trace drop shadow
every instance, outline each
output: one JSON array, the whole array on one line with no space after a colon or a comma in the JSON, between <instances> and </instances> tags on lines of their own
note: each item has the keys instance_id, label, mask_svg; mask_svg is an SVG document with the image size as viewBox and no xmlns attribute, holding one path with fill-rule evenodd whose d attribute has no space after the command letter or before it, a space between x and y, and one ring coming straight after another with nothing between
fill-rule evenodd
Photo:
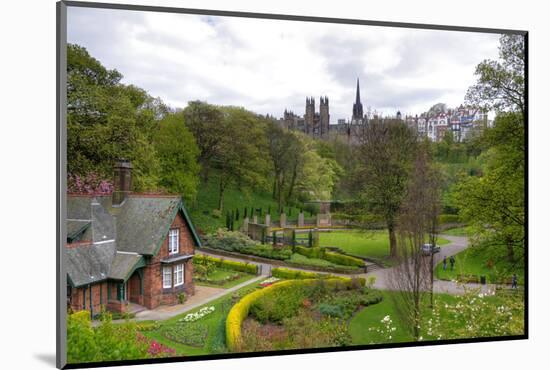
<instances>
[{"instance_id":1,"label":"drop shadow","mask_svg":"<svg viewBox=\"0 0 550 370\"><path fill-rule=\"evenodd\" d=\"M56 367L56 355L51 353L43 353L39 354L34 354L34 357L44 363L53 367Z\"/></svg>"}]
</instances>

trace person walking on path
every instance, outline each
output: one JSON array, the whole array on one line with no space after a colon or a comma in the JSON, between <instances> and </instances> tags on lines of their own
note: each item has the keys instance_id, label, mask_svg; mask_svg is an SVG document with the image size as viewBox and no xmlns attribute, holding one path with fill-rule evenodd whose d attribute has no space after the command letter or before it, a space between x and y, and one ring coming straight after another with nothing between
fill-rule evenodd
<instances>
[{"instance_id":1,"label":"person walking on path","mask_svg":"<svg viewBox=\"0 0 550 370\"><path fill-rule=\"evenodd\" d=\"M443 261L443 270L446 271L447 264L447 260L446 256L444 256Z\"/></svg>"},{"instance_id":2,"label":"person walking on path","mask_svg":"<svg viewBox=\"0 0 550 370\"><path fill-rule=\"evenodd\" d=\"M450 268L452 272L454 270L455 260L454 256L451 256L449 260L450 264Z\"/></svg>"},{"instance_id":3,"label":"person walking on path","mask_svg":"<svg viewBox=\"0 0 550 370\"><path fill-rule=\"evenodd\" d=\"M517 281L517 275L514 273L512 277L512 289L517 289L518 286Z\"/></svg>"}]
</instances>

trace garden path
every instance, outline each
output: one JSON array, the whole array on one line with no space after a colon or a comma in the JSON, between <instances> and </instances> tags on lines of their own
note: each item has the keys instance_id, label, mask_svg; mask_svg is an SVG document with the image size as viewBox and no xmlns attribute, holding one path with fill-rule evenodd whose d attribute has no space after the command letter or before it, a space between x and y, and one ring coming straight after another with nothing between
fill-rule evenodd
<instances>
[{"instance_id":1,"label":"garden path","mask_svg":"<svg viewBox=\"0 0 550 370\"><path fill-rule=\"evenodd\" d=\"M191 296L182 304L170 306L161 306L152 310L144 310L137 313L133 321L165 320L192 310L205 304L237 290L245 286L268 277L267 273L259 275L259 276L227 289L226 289L195 285L195 294ZM113 320L114 323L120 322L124 322L124 320Z\"/></svg>"},{"instance_id":2,"label":"garden path","mask_svg":"<svg viewBox=\"0 0 550 370\"><path fill-rule=\"evenodd\" d=\"M479 289L484 293L495 292L496 286L492 284L480 285L482 284L464 284L450 281L434 280L434 281L434 292L439 293L446 293L455 295L464 294L465 288L470 289ZM434 255L434 266L441 262L445 256L448 257L455 255L466 249L469 245L467 237L444 235L439 236L450 241L450 243L442 247L441 251ZM367 278L372 276L376 277L375 288L383 290L391 290L389 282L389 278L392 272L393 268L381 268L365 274L358 274L353 276ZM274 266L267 263L263 263L248 261L235 257L229 257L223 256L224 259L252 263L260 265L262 270L263 274L269 275L272 267ZM197 251L197 253L213 256L218 256L213 252ZM319 271L284 266L290 269L315 272ZM351 276L344 274L334 274L332 275Z\"/></svg>"}]
</instances>

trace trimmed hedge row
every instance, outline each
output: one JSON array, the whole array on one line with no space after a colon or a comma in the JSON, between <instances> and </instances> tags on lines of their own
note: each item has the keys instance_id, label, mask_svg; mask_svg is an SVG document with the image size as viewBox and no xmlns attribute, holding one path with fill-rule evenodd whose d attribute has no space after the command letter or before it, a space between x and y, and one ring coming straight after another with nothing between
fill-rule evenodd
<instances>
[{"instance_id":1,"label":"trimmed hedge row","mask_svg":"<svg viewBox=\"0 0 550 370\"><path fill-rule=\"evenodd\" d=\"M284 279L308 279L331 278L337 278L337 276L328 274L317 273L313 272L296 270L284 268L273 268L271 271L273 277Z\"/></svg>"},{"instance_id":2,"label":"trimmed hedge row","mask_svg":"<svg viewBox=\"0 0 550 370\"><path fill-rule=\"evenodd\" d=\"M336 291L355 288L359 284L365 286L365 279L354 279L339 277L338 278L322 279L287 280L276 283L260 290L255 291L245 296L236 304L231 309L226 319L226 344L229 350L233 352L240 350L242 341L241 336L241 325L248 315L251 307L258 299L272 294L276 294L281 289L289 287L300 287L311 286L321 282L325 285L327 289Z\"/></svg>"},{"instance_id":3,"label":"trimmed hedge row","mask_svg":"<svg viewBox=\"0 0 550 370\"><path fill-rule=\"evenodd\" d=\"M320 247L308 247L296 246L295 248L295 252L310 258L324 259L325 253L325 249Z\"/></svg>"},{"instance_id":4,"label":"trimmed hedge row","mask_svg":"<svg viewBox=\"0 0 550 370\"><path fill-rule=\"evenodd\" d=\"M325 251L323 259L336 264L340 265L349 266L364 267L365 265L364 261L361 259L341 254L335 252Z\"/></svg>"},{"instance_id":5,"label":"trimmed hedge row","mask_svg":"<svg viewBox=\"0 0 550 370\"><path fill-rule=\"evenodd\" d=\"M252 274L257 274L258 266L255 264L236 261L228 260L220 258L213 257L205 255L196 255L192 258L200 264L206 260L213 263L218 267L241 272Z\"/></svg>"},{"instance_id":6,"label":"trimmed hedge row","mask_svg":"<svg viewBox=\"0 0 550 370\"><path fill-rule=\"evenodd\" d=\"M365 266L364 260L354 257L335 252L330 251L323 247L316 247L308 248L299 246L295 247L295 248L295 252L305 256L309 258L313 258L322 259L338 265L346 266L363 267Z\"/></svg>"}]
</instances>

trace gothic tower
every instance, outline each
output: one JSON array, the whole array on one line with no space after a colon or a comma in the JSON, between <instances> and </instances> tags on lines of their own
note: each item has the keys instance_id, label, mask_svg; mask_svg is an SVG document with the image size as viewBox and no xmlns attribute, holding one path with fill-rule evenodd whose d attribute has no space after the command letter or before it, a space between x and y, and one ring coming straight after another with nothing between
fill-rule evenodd
<instances>
[{"instance_id":1,"label":"gothic tower","mask_svg":"<svg viewBox=\"0 0 550 370\"><path fill-rule=\"evenodd\" d=\"M305 120L305 129L307 134L309 134L313 132L314 125L315 109L315 99L312 97L306 97L306 109L304 118Z\"/></svg>"},{"instance_id":2,"label":"gothic tower","mask_svg":"<svg viewBox=\"0 0 550 370\"><path fill-rule=\"evenodd\" d=\"M360 98L360 96L359 79L357 77L356 98L355 102L353 105L352 122L356 122L358 123L362 122L363 116L363 107Z\"/></svg>"},{"instance_id":3,"label":"gothic tower","mask_svg":"<svg viewBox=\"0 0 550 370\"><path fill-rule=\"evenodd\" d=\"M328 98L327 96L320 98L320 137L328 137L329 129L330 116L329 113L329 103Z\"/></svg>"}]
</instances>

